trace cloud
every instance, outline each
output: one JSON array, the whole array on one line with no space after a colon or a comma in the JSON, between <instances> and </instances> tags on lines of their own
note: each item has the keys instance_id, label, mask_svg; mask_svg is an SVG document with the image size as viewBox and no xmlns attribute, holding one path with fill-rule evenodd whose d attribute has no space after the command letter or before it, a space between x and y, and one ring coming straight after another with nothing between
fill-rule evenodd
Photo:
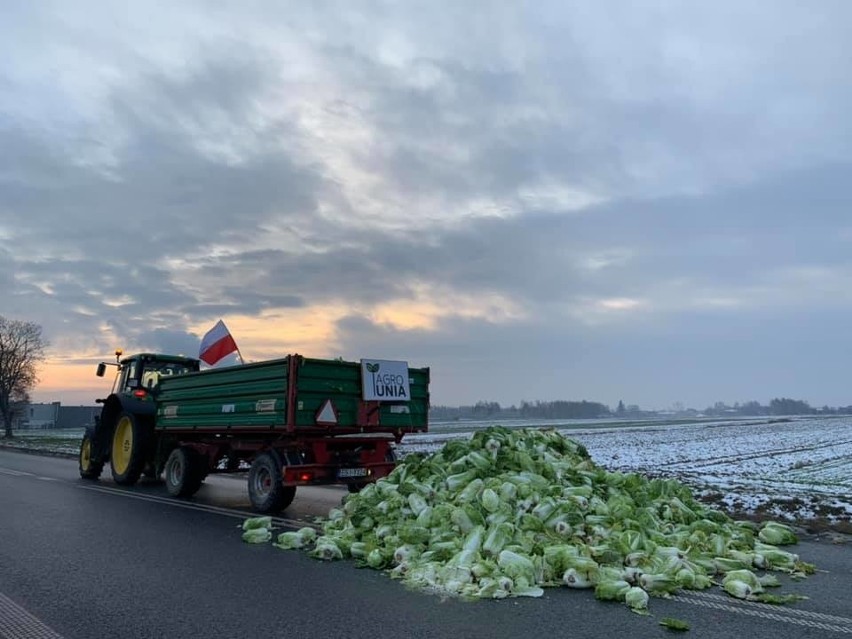
<instances>
[{"instance_id":1,"label":"cloud","mask_svg":"<svg viewBox=\"0 0 852 639\"><path fill-rule=\"evenodd\" d=\"M14 6L0 32L0 284L5 292L0 312L43 323L57 358L96 359L116 347L192 351L192 343L220 316L245 336L240 345L251 359L281 355L298 346L319 355L392 356L435 364L434 396L445 401L570 397L662 403L736 391L719 379L757 389L783 382L768 339L791 341L790 335L761 327L766 323L810 336L849 312L849 171L851 92L843 74L852 53L842 27L852 15L846 4L829 2L816 12L789 1L774 4L772 13L731 3L708 8L649 1L638 7L538 5L536 11L482 2L455 8L423 3L325 3L284 9L265 3L207 5L191 3L120 8L98 4ZM741 352L748 365L739 378L727 366ZM836 402L848 403L835 381L823 380ZM815 398L824 391L801 382ZM799 318L797 327L773 318Z\"/></svg>"}]
</instances>

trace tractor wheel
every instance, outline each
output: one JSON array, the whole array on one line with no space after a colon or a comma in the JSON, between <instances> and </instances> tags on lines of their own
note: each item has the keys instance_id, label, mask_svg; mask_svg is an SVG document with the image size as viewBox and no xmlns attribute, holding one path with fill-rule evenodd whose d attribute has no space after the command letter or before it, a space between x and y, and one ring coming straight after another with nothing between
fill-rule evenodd
<instances>
[{"instance_id":1,"label":"tractor wheel","mask_svg":"<svg viewBox=\"0 0 852 639\"><path fill-rule=\"evenodd\" d=\"M166 462L164 469L164 477L167 490L173 497L190 497L198 491L204 478L203 460L196 451L186 445L172 450Z\"/></svg>"},{"instance_id":2,"label":"tractor wheel","mask_svg":"<svg viewBox=\"0 0 852 639\"><path fill-rule=\"evenodd\" d=\"M248 490L251 503L254 510L263 514L276 513L284 509L292 503L296 490L295 486L282 486L282 467L277 455L271 452L260 453L253 461L248 476Z\"/></svg>"},{"instance_id":3,"label":"tractor wheel","mask_svg":"<svg viewBox=\"0 0 852 639\"><path fill-rule=\"evenodd\" d=\"M114 431L111 449L111 463L113 480L120 485L134 485L138 480L145 466L147 446L149 435L146 425L131 413L122 412L119 417Z\"/></svg>"},{"instance_id":4,"label":"tractor wheel","mask_svg":"<svg viewBox=\"0 0 852 639\"><path fill-rule=\"evenodd\" d=\"M99 479L103 470L104 464L103 460L95 461L92 456L93 452L93 442L89 432L84 434L81 444L79 454L79 468L80 476L85 479L95 480Z\"/></svg>"}]
</instances>

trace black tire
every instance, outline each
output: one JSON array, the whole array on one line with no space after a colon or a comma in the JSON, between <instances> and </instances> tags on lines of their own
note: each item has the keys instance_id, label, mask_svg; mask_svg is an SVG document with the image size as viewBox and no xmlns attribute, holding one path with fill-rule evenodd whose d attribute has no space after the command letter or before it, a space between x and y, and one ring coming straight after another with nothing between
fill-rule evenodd
<instances>
[{"instance_id":1,"label":"black tire","mask_svg":"<svg viewBox=\"0 0 852 639\"><path fill-rule=\"evenodd\" d=\"M164 478L167 490L174 497L189 497L195 494L201 486L205 475L203 465L204 461L196 451L189 447L185 446L173 449L166 462L164 469Z\"/></svg>"},{"instance_id":2,"label":"black tire","mask_svg":"<svg viewBox=\"0 0 852 639\"><path fill-rule=\"evenodd\" d=\"M83 479L94 480L99 479L103 471L104 463L102 460L96 460L93 458L94 448L93 440L90 433L86 432L83 437L80 448L78 460L78 464L80 475Z\"/></svg>"},{"instance_id":3,"label":"black tire","mask_svg":"<svg viewBox=\"0 0 852 639\"><path fill-rule=\"evenodd\" d=\"M118 484L129 486L133 485L138 481L146 462L146 454L150 437L150 428L132 413L122 412L117 420L113 434L110 457L113 480Z\"/></svg>"},{"instance_id":4,"label":"black tire","mask_svg":"<svg viewBox=\"0 0 852 639\"><path fill-rule=\"evenodd\" d=\"M284 509L292 503L296 490L295 486L282 486L282 467L277 454L270 452L260 453L253 461L248 476L248 490L251 503L254 510L263 514L277 513Z\"/></svg>"}]
</instances>

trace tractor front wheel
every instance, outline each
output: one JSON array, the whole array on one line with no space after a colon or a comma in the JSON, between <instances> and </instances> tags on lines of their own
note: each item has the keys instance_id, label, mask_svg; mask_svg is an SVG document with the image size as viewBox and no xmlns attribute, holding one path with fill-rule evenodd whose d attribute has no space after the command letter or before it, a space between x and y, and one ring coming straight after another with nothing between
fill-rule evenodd
<instances>
[{"instance_id":1,"label":"tractor front wheel","mask_svg":"<svg viewBox=\"0 0 852 639\"><path fill-rule=\"evenodd\" d=\"M137 482L145 466L147 446L149 434L145 424L136 416L132 413L122 412L118 419L113 435L110 458L113 478L117 484L130 486Z\"/></svg>"},{"instance_id":2,"label":"tractor front wheel","mask_svg":"<svg viewBox=\"0 0 852 639\"><path fill-rule=\"evenodd\" d=\"M80 448L79 455L79 468L80 476L85 479L94 480L99 479L103 470L104 464L103 460L95 461L93 458L93 451L94 445L90 433L86 432L83 437Z\"/></svg>"}]
</instances>

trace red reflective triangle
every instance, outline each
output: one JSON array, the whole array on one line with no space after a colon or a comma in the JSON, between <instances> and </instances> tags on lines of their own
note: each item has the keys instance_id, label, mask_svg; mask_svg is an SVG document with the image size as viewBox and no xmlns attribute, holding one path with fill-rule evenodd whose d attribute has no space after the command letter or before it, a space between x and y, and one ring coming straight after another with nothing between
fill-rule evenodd
<instances>
[{"instance_id":1,"label":"red reflective triangle","mask_svg":"<svg viewBox=\"0 0 852 639\"><path fill-rule=\"evenodd\" d=\"M338 417L336 409L331 400L327 399L318 412L315 418L315 423L322 425L336 425L338 422Z\"/></svg>"}]
</instances>

